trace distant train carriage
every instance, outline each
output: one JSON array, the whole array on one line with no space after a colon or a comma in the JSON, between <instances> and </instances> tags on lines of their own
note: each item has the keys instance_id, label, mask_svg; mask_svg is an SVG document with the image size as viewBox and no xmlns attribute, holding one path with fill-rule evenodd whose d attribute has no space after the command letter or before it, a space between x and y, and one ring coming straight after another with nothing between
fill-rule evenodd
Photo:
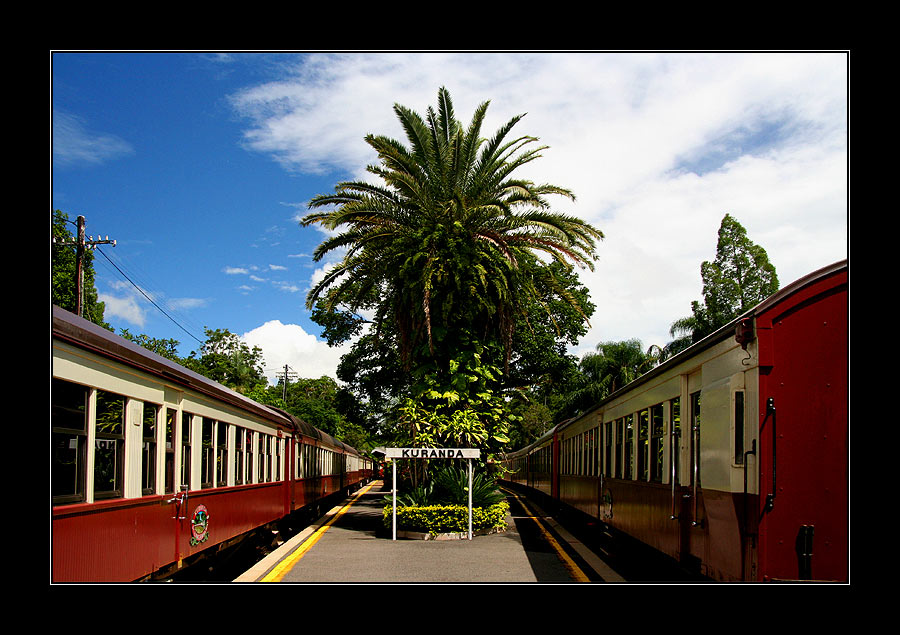
<instances>
[{"instance_id":1,"label":"distant train carriage","mask_svg":"<svg viewBox=\"0 0 900 635\"><path fill-rule=\"evenodd\" d=\"M704 574L716 580L815 580L846 581L849 577L849 394L848 267L845 261L815 272L781 290L747 313L602 401L592 410L559 425L533 445L506 457L511 481L540 490Z\"/></svg>"},{"instance_id":2,"label":"distant train carriage","mask_svg":"<svg viewBox=\"0 0 900 635\"><path fill-rule=\"evenodd\" d=\"M51 409L51 580L56 581L134 581L162 575L204 555L235 543L254 530L274 524L300 509L313 507L330 496L354 489L371 478L371 461L348 446L287 413L257 403L59 308L53 307Z\"/></svg>"}]
</instances>

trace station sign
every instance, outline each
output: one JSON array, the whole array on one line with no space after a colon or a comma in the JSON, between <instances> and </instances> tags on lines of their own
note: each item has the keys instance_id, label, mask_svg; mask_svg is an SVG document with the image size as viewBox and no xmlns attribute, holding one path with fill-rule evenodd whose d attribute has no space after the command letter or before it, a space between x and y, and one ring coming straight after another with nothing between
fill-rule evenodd
<instances>
[{"instance_id":1,"label":"station sign","mask_svg":"<svg viewBox=\"0 0 900 635\"><path fill-rule=\"evenodd\" d=\"M468 523L468 539L472 541L473 507L472 495L473 473L472 459L480 459L480 449L472 448L384 448L385 457L391 459L468 459L468 479L469 483L468 492L468 510L469 514ZM393 472L392 503L392 514L393 540L397 540L397 461L392 461Z\"/></svg>"},{"instance_id":2,"label":"station sign","mask_svg":"<svg viewBox=\"0 0 900 635\"><path fill-rule=\"evenodd\" d=\"M385 448L385 456L389 458L412 459L475 459L480 458L480 450L469 448Z\"/></svg>"}]
</instances>

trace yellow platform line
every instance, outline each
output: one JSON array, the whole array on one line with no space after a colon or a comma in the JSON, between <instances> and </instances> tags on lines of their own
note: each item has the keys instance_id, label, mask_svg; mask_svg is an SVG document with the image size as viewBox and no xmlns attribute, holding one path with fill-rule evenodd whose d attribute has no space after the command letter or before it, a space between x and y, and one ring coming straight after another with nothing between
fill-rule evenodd
<instances>
[{"instance_id":1,"label":"yellow platform line","mask_svg":"<svg viewBox=\"0 0 900 635\"><path fill-rule=\"evenodd\" d=\"M361 490L345 505L326 522L322 525L305 541L294 551L288 556L278 563L269 573L260 580L262 582L280 582L284 577L303 556L324 534L362 495L366 493L376 484L372 482Z\"/></svg>"},{"instance_id":2,"label":"yellow platform line","mask_svg":"<svg viewBox=\"0 0 900 635\"><path fill-rule=\"evenodd\" d=\"M544 524L537 515L535 515L520 496L504 488L504 491L513 496L522 506L528 515L529 519L534 520L544 539L554 548L563 564L575 581L580 582L590 582L590 580L565 551L549 531L545 528Z\"/></svg>"}]
</instances>

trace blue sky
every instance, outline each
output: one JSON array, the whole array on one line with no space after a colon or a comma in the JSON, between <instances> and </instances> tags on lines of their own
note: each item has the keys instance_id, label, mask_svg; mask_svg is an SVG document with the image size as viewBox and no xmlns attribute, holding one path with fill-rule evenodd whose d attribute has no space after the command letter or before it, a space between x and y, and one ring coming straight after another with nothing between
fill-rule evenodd
<instances>
[{"instance_id":1,"label":"blue sky","mask_svg":"<svg viewBox=\"0 0 900 635\"><path fill-rule=\"evenodd\" d=\"M551 147L522 175L573 189L576 202L560 201L559 209L591 221L605 233L596 270L580 272L598 307L587 335L573 353L580 354L605 341L639 338L645 345L666 343L671 322L690 313L690 302L701 297L700 263L715 256L717 228L729 212L768 253L783 285L848 255L848 56L843 53L401 53L331 54L174 52L59 52L50 54L52 120L51 208L86 217L88 234L117 240L101 249L130 280L97 253L97 288L106 305L106 320L116 328L180 341L182 355L198 349L206 327L227 329L262 348L270 371L288 365L301 376L332 375L342 350L328 348L304 306L306 291L329 263L314 263L310 256L325 234L297 224L312 196L330 191L340 179L367 178L363 168L375 158L362 138L369 132L404 138L391 109L395 101L423 113L443 85L450 90L458 118L467 123L479 102L491 100L484 131L491 133L516 114L528 113L515 129ZM169 315L153 307L136 285Z\"/></svg>"}]
</instances>

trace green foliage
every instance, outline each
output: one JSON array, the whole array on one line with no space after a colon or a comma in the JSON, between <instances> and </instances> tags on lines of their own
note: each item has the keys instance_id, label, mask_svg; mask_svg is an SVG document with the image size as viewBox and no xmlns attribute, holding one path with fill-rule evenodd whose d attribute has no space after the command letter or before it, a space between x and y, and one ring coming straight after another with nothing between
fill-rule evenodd
<instances>
[{"instance_id":1,"label":"green foliage","mask_svg":"<svg viewBox=\"0 0 900 635\"><path fill-rule=\"evenodd\" d=\"M236 335L225 329L213 329L205 328L207 339L199 351L192 351L187 359L182 360L183 365L242 394L248 394L255 387L266 382L263 370L262 350L254 345L252 349Z\"/></svg>"},{"instance_id":2,"label":"green foliage","mask_svg":"<svg viewBox=\"0 0 900 635\"><path fill-rule=\"evenodd\" d=\"M384 183L339 182L333 194L314 197L302 225L318 224L336 233L315 251L316 261L339 249L347 255L308 293L307 302L331 344L361 334L362 313L374 315L372 330L360 338L338 372L376 413L386 413L390 404L407 397L442 419L442 428L429 434L485 439L488 445L506 443L510 416L500 396L511 370L535 378L538 352L561 349L547 344L579 334L574 318L583 322L593 308L571 274L573 265L593 267L595 245L603 233L581 220L551 210L549 197L575 198L569 191L554 185L537 185L512 174L541 155L533 137L508 137L522 116L513 118L488 139L480 137L488 102L481 104L466 128L456 118L448 91L439 90L437 111L429 108L425 118L398 104L393 108L407 136L408 146L383 136L367 135L366 142L377 152L379 163L367 169ZM535 334L533 340L515 335L519 329ZM403 433L419 439L424 428ZM543 263L535 254L550 255L551 264ZM524 353L514 354L518 344Z\"/></svg>"},{"instance_id":3,"label":"green foliage","mask_svg":"<svg viewBox=\"0 0 900 635\"><path fill-rule=\"evenodd\" d=\"M541 437L556 421L555 414L553 410L542 402L528 400L519 403L519 425L512 427L510 433L511 440L509 445L511 449L517 449L526 446Z\"/></svg>"},{"instance_id":4,"label":"green foliage","mask_svg":"<svg viewBox=\"0 0 900 635\"><path fill-rule=\"evenodd\" d=\"M571 417L591 407L601 400L652 369L660 361L654 346L645 351L640 341L636 339L623 341L603 342L597 345L596 352L586 353L578 365L579 373L576 379L568 384L563 404L559 409L559 414L556 421Z\"/></svg>"},{"instance_id":5,"label":"green foliage","mask_svg":"<svg viewBox=\"0 0 900 635\"><path fill-rule=\"evenodd\" d=\"M434 477L435 499L445 502L461 505L468 505L469 497L469 480L468 469L449 466L437 472ZM472 480L472 504L476 507L487 507L505 500L505 496L497 490L496 483L482 472L474 472Z\"/></svg>"},{"instance_id":6,"label":"green foliage","mask_svg":"<svg viewBox=\"0 0 900 635\"><path fill-rule=\"evenodd\" d=\"M301 378L289 383L286 388L281 382L276 387L257 383L246 396L258 402L280 408L300 418L319 429L340 439L358 450L364 451L376 445L373 441L370 433L358 424L348 418L342 410L342 398L345 392L332 377L324 376L317 379Z\"/></svg>"},{"instance_id":7,"label":"green foliage","mask_svg":"<svg viewBox=\"0 0 900 635\"><path fill-rule=\"evenodd\" d=\"M405 490L400 488L397 498L398 506L459 505L469 506L469 481L468 466L462 467L446 465L439 469L433 470L430 479L423 483ZM487 507L505 500L505 495L498 490L495 480L480 470L473 470L472 485L472 503L474 507ZM393 499L388 496L384 498L389 505Z\"/></svg>"},{"instance_id":8,"label":"green foliage","mask_svg":"<svg viewBox=\"0 0 900 635\"><path fill-rule=\"evenodd\" d=\"M124 328L120 330L120 336L153 352L177 363L182 363L182 360L178 353L177 349L179 342L174 339L160 339L150 337L144 334L136 335L132 334L129 330Z\"/></svg>"},{"instance_id":9,"label":"green foliage","mask_svg":"<svg viewBox=\"0 0 900 635\"><path fill-rule=\"evenodd\" d=\"M676 353L715 331L776 292L779 284L775 268L769 261L766 250L750 241L743 226L727 213L718 230L717 254L714 261L704 261L701 265L701 277L703 281L703 303L692 301L692 315L677 320L671 325L670 334L676 339L667 346L665 351L669 356Z\"/></svg>"},{"instance_id":10,"label":"green foliage","mask_svg":"<svg viewBox=\"0 0 900 635\"><path fill-rule=\"evenodd\" d=\"M71 229L75 226L66 213L55 209L52 220L51 273L51 303L73 313L77 313L77 275L76 248L72 246L65 246L60 243L72 243L76 240ZM84 252L82 264L84 282L83 305L83 317L108 330L113 330L104 320L105 303L99 301L95 285L94 252L89 249Z\"/></svg>"},{"instance_id":11,"label":"green foliage","mask_svg":"<svg viewBox=\"0 0 900 635\"><path fill-rule=\"evenodd\" d=\"M434 535L441 533L463 533L468 531L469 511L467 506L459 505L431 505L416 507L397 507L397 530L425 532ZM472 507L472 531L504 530L507 525L505 520L510 508L506 500L486 507ZM383 525L388 528L393 527L393 510L391 505L386 505L383 509Z\"/></svg>"},{"instance_id":12,"label":"green foliage","mask_svg":"<svg viewBox=\"0 0 900 635\"><path fill-rule=\"evenodd\" d=\"M432 505L436 503L433 492L433 483L429 481L409 490L398 493L397 498L397 502L398 506L409 507L422 507ZM392 505L393 496L386 496L385 499L387 503Z\"/></svg>"}]
</instances>

